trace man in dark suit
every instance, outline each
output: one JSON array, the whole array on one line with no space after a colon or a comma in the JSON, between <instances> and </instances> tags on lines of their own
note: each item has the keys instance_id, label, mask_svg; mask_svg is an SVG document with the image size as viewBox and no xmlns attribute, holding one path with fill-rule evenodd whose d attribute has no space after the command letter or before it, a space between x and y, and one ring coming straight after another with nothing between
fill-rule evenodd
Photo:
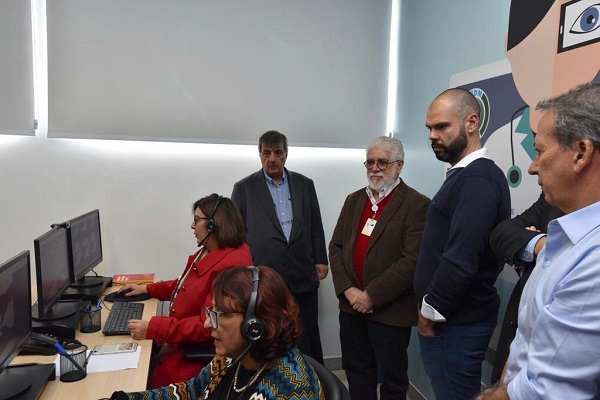
<instances>
[{"instance_id":1,"label":"man in dark suit","mask_svg":"<svg viewBox=\"0 0 600 400\"><path fill-rule=\"evenodd\" d=\"M534 267L538 253L545 246L547 228L550 221L565 215L562 211L556 207L547 203L543 192L536 202L521 214L512 219L508 219L500 223L491 233L490 242L492 249L497 256L502 258L510 265L514 266L519 278L508 301L503 320L492 371L491 382L495 384L500 378L509 353L510 345L515 336L518 318L518 307L523 289ZM528 173L535 176L537 169L537 156L529 168Z\"/></svg>"},{"instance_id":2,"label":"man in dark suit","mask_svg":"<svg viewBox=\"0 0 600 400\"><path fill-rule=\"evenodd\" d=\"M400 140L384 137L377 137L368 145L366 162L368 186L350 194L346 199L329 245L329 253L335 292L339 299L340 336L342 351L342 364L347 376L351 397L355 399L377 400L377 375L379 366L384 380L380 389L381 399L405 399L409 383L407 372L408 365L407 348L410 339L411 327L417 324L417 304L412 286L427 210L430 200L407 185L399 176L404 163L404 152Z\"/></svg>"},{"instance_id":3,"label":"man in dark suit","mask_svg":"<svg viewBox=\"0 0 600 400\"><path fill-rule=\"evenodd\" d=\"M285 280L292 292L299 306L303 332L297 342L301 351L323 363L323 358L318 323L318 294L319 280L326 278L328 271L324 233L318 201L313 181L302 175L284 168L288 152L287 140L286 136L276 131L268 131L259 138L259 152L263 169L235 183L231 198L239 208L245 223L248 243L255 264L268 266L276 270Z\"/></svg>"}]
</instances>

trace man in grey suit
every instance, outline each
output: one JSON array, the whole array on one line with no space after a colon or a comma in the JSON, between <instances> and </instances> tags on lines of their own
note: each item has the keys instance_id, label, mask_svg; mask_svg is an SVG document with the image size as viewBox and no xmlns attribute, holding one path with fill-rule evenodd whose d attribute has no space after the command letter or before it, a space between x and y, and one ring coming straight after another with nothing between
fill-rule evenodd
<instances>
[{"instance_id":1,"label":"man in grey suit","mask_svg":"<svg viewBox=\"0 0 600 400\"><path fill-rule=\"evenodd\" d=\"M377 372L380 367L383 377L380 393L382 400L405 399L409 384L407 371L408 365L407 349L412 329L418 321L417 305L412 283L424 228L429 199L407 185L399 176L404 164L404 152L400 140L384 137L377 137L368 145L365 164L368 186L352 193L346 198L329 246L329 252L335 292L339 299L340 334L342 353L342 365L347 374L351 398L363 400L377 400Z\"/></svg>"},{"instance_id":2,"label":"man in grey suit","mask_svg":"<svg viewBox=\"0 0 600 400\"><path fill-rule=\"evenodd\" d=\"M324 234L318 201L313 181L298 173L287 170L284 166L287 158L288 149L286 136L276 131L268 131L259 138L259 153L262 165L262 169L235 183L231 198L239 208L245 223L248 243L255 264L268 266L276 270L285 280L292 292L299 306L303 332L298 341L298 346L302 352L323 363L323 358L318 323L318 294L319 280L325 278L328 272L327 257Z\"/></svg>"}]
</instances>

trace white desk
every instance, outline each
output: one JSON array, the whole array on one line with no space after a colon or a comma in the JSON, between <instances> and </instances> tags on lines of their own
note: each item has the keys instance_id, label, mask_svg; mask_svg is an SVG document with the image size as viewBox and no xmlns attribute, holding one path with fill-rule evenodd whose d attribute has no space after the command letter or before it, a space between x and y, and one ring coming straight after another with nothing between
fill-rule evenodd
<instances>
[{"instance_id":1,"label":"white desk","mask_svg":"<svg viewBox=\"0 0 600 400\"><path fill-rule=\"evenodd\" d=\"M57 377L55 381L49 381L42 393L40 400L75 400L108 398L115 390L122 390L126 392L145 390L147 381L152 345L152 340L141 340L137 343L141 346L141 354L138 369L132 369L88 374L86 378L74 383L63 383ZM82 333L77 330L76 339L87 345L90 350L96 345L126 342L133 340L130 336L119 335L115 336L104 336L101 331L90 333ZM24 363L53 363L56 356L17 356L10 365ZM148 320L157 313L159 301L155 299L144 301L144 308L143 319ZM108 309L102 308L102 327L105 323L108 315ZM107 289L106 293L116 291L119 287L112 287ZM111 303L107 303L110 308Z\"/></svg>"}]
</instances>

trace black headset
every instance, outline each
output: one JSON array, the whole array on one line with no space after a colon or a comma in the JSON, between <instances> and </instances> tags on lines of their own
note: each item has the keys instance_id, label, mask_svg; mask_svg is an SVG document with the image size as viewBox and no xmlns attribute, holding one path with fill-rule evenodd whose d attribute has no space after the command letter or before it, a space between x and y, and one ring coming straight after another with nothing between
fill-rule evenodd
<instances>
[{"instance_id":1,"label":"black headset","mask_svg":"<svg viewBox=\"0 0 600 400\"><path fill-rule=\"evenodd\" d=\"M214 217L218 207L223 198L224 197L219 195L217 199L216 203L210 214L207 216L206 223L206 229L209 234L215 232L217 228L216 221L215 223Z\"/></svg>"},{"instance_id":2,"label":"black headset","mask_svg":"<svg viewBox=\"0 0 600 400\"><path fill-rule=\"evenodd\" d=\"M255 266L248 266L252 270L253 290L248 305L245 317L241 327L241 332L243 337L250 342L251 345L258 342L262 337L264 333L264 327L262 323L255 315L255 310L258 294L258 287L260 279L259 274L259 269Z\"/></svg>"}]
</instances>

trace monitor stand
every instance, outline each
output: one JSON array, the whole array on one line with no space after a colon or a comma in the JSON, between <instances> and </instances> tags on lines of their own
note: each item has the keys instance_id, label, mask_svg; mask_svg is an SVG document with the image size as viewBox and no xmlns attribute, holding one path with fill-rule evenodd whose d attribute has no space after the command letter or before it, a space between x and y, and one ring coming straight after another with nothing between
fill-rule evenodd
<instances>
[{"instance_id":1,"label":"monitor stand","mask_svg":"<svg viewBox=\"0 0 600 400\"><path fill-rule=\"evenodd\" d=\"M100 276L95 276L89 275L91 276L85 276L69 285L73 288L89 288L101 285L107 286L112 283L112 278L108 277Z\"/></svg>"},{"instance_id":2,"label":"monitor stand","mask_svg":"<svg viewBox=\"0 0 600 400\"><path fill-rule=\"evenodd\" d=\"M61 300L73 300L80 299L88 300L94 303L96 303L103 294L107 287L112 286L112 277L101 277L89 276L85 278L85 282L94 283L92 286L87 286L80 280L73 284L67 289L61 297Z\"/></svg>"},{"instance_id":3,"label":"monitor stand","mask_svg":"<svg viewBox=\"0 0 600 400\"><path fill-rule=\"evenodd\" d=\"M19 400L38 399L45 387L48 381L55 380L55 364L27 364L19 365L17 364L6 368L0 375L0 386L2 390L0 394L0 400L6 399Z\"/></svg>"}]
</instances>

